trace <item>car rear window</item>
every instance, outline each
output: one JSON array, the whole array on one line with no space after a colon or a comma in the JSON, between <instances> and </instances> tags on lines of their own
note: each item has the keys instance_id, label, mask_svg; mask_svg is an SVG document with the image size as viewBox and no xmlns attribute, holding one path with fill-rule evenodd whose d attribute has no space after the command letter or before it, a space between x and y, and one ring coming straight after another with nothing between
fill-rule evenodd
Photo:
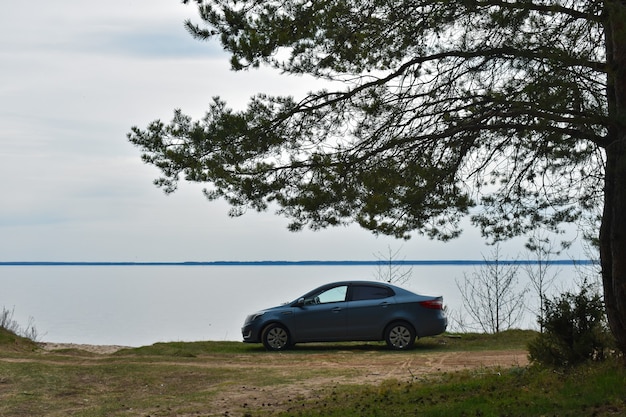
<instances>
[{"instance_id":1,"label":"car rear window","mask_svg":"<svg viewBox=\"0 0 626 417\"><path fill-rule=\"evenodd\" d=\"M379 286L361 285L356 285L351 287L351 300L353 301L375 299L380 299L390 297L394 295L393 291L388 288Z\"/></svg>"}]
</instances>

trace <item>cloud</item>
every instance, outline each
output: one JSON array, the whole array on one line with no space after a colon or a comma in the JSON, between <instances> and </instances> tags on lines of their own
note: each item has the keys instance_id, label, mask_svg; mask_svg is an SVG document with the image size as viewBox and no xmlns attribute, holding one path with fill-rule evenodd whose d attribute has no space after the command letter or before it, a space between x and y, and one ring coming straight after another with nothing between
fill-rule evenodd
<instances>
[{"instance_id":1,"label":"cloud","mask_svg":"<svg viewBox=\"0 0 626 417\"><path fill-rule=\"evenodd\" d=\"M141 32L121 31L113 35L101 32L92 35L87 41L80 46L88 49L90 44L100 48L98 53L109 53L130 56L136 58L153 58L157 59L170 58L210 58L215 57L224 58L225 54L215 42L201 42L192 38L185 31L174 33L164 28L163 31L146 30Z\"/></svg>"}]
</instances>

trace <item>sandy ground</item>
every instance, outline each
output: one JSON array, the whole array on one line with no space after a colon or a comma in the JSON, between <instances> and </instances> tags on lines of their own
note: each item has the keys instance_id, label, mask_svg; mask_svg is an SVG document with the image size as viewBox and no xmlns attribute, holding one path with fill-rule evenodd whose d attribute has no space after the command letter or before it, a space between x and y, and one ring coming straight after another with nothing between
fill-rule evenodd
<instances>
[{"instance_id":1,"label":"sandy ground","mask_svg":"<svg viewBox=\"0 0 626 417\"><path fill-rule=\"evenodd\" d=\"M42 343L41 345L44 349L49 351L53 350L68 349L78 349L94 353L101 354L110 354L122 349L127 348L127 346L111 345L96 345L82 344L60 343Z\"/></svg>"}]
</instances>

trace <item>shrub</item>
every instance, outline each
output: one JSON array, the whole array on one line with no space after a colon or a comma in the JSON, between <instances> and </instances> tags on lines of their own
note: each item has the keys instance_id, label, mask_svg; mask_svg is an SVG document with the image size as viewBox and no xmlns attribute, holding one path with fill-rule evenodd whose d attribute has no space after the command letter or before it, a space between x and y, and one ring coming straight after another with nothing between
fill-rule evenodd
<instances>
[{"instance_id":1,"label":"shrub","mask_svg":"<svg viewBox=\"0 0 626 417\"><path fill-rule=\"evenodd\" d=\"M14 309L9 310L2 306L2 310L0 312L0 328L19 336L24 337L33 341L38 341L38 333L34 325L32 317L29 320L29 322L26 328L21 327L17 321L13 319Z\"/></svg>"},{"instance_id":2,"label":"shrub","mask_svg":"<svg viewBox=\"0 0 626 417\"><path fill-rule=\"evenodd\" d=\"M601 295L585 281L578 294L567 292L552 300L546 299L544 303L544 318L538 320L543 332L535 339L529 343L529 356L531 361L545 365L559 367L570 366L588 361L600 361L604 359L613 343L613 339L608 329L604 306Z\"/></svg>"}]
</instances>

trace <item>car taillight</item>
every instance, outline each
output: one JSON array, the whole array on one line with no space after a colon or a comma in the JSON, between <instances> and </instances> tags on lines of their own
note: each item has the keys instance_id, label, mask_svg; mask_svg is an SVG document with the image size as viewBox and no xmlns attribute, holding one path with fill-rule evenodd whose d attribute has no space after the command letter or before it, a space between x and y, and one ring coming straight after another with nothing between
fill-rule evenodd
<instances>
[{"instance_id":1,"label":"car taillight","mask_svg":"<svg viewBox=\"0 0 626 417\"><path fill-rule=\"evenodd\" d=\"M443 308L443 300L440 298L436 299L435 299L424 301L419 302L420 305L425 308L438 310L442 310Z\"/></svg>"}]
</instances>

